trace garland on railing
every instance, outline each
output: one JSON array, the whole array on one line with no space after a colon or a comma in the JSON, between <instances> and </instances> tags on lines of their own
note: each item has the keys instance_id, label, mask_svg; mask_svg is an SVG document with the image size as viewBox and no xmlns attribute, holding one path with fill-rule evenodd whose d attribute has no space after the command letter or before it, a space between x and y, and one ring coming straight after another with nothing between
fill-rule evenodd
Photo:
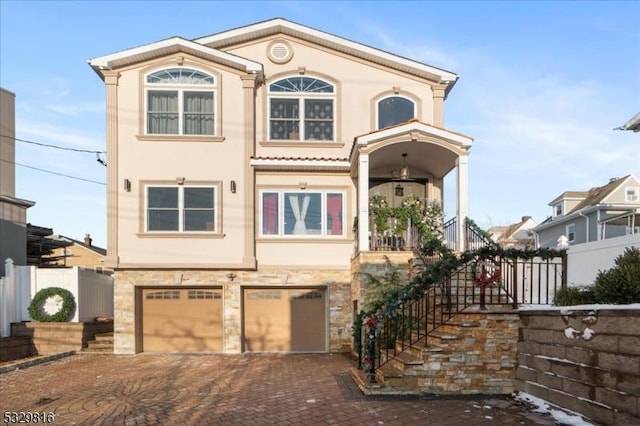
<instances>
[{"instance_id":1,"label":"garland on railing","mask_svg":"<svg viewBox=\"0 0 640 426\"><path fill-rule=\"evenodd\" d=\"M410 300L416 300L422 296L425 290L434 285L442 282L455 271L470 262L478 263L499 257L512 260L530 260L537 257L547 260L565 255L566 250L547 249L523 250L512 248L504 249L498 246L486 246L479 249L462 253L458 255L443 245L441 241L428 240L423 248L423 252L428 253L436 252L441 255L441 259L431 264L427 265L421 275L414 277L407 285L389 291L382 300L368 301L369 309L361 311L354 322L354 339L357 331L363 327L363 319L372 317L378 320L392 317L397 314L403 303ZM357 337L361 337L360 330Z\"/></svg>"}]
</instances>

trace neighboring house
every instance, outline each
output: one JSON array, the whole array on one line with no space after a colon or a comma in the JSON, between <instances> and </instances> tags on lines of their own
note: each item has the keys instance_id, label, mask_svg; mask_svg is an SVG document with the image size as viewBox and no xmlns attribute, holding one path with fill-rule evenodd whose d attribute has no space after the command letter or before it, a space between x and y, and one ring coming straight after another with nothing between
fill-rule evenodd
<instances>
[{"instance_id":1,"label":"neighboring house","mask_svg":"<svg viewBox=\"0 0 640 426\"><path fill-rule=\"evenodd\" d=\"M499 226L491 227L487 232L492 235L494 241L504 248L529 249L535 248L535 239L532 230L537 224L530 216L523 216L520 222L515 223L508 226Z\"/></svg>"},{"instance_id":2,"label":"neighboring house","mask_svg":"<svg viewBox=\"0 0 640 426\"><path fill-rule=\"evenodd\" d=\"M99 272L110 271L104 267L105 259L107 254L106 249L95 246L92 243L93 241L90 234L86 234L83 241L81 241L61 235L56 235L51 238L71 243L69 246L55 249L51 256L58 259L56 263L61 266L69 267L78 266L95 270Z\"/></svg>"},{"instance_id":3,"label":"neighboring house","mask_svg":"<svg viewBox=\"0 0 640 426\"><path fill-rule=\"evenodd\" d=\"M370 251L369 196L386 195L394 204L409 195L442 203L444 176L456 172L456 249L464 250L462 228L468 213L468 156L472 138L444 128L444 101L458 79L456 74L283 19L274 19L192 40L174 37L89 60L89 64L106 84L106 142L108 155L107 182L108 233L105 266L115 268L115 352L216 351L230 353L249 351L339 351L349 344L355 304L362 298L350 289L359 255Z\"/></svg>"},{"instance_id":4,"label":"neighboring house","mask_svg":"<svg viewBox=\"0 0 640 426\"><path fill-rule=\"evenodd\" d=\"M596 241L640 232L640 181L632 175L621 178L615 178L605 185L584 192L570 191L565 192L549 203L552 208L552 216L533 229L536 234L539 247L555 248L560 240L572 245Z\"/></svg>"},{"instance_id":5,"label":"neighboring house","mask_svg":"<svg viewBox=\"0 0 640 426\"><path fill-rule=\"evenodd\" d=\"M0 276L4 275L5 260L10 257L16 265L25 265L27 260L27 240L26 217L27 209L36 203L15 197L15 94L0 87Z\"/></svg>"}]
</instances>

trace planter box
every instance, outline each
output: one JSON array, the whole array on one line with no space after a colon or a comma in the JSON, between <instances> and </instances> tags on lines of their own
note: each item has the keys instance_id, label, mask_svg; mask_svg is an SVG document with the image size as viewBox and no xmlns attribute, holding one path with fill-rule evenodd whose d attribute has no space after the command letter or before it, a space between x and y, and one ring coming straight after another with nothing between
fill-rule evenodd
<instances>
[{"instance_id":1,"label":"planter box","mask_svg":"<svg viewBox=\"0 0 640 426\"><path fill-rule=\"evenodd\" d=\"M61 323L31 322L13 323L11 326L11 334L15 337L25 337L30 339L32 352L27 355L42 355L70 351L79 351L83 348L87 348L87 342L94 339L95 334L113 332L113 322L104 322L95 322L73 323L69 322Z\"/></svg>"}]
</instances>

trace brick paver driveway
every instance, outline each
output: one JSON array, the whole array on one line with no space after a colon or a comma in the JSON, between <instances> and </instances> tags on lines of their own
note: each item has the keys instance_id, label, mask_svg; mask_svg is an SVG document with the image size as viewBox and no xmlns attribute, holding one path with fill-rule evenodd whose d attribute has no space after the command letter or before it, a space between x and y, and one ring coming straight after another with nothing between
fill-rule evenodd
<instances>
[{"instance_id":1,"label":"brick paver driveway","mask_svg":"<svg viewBox=\"0 0 640 426\"><path fill-rule=\"evenodd\" d=\"M406 425L410 424L449 425L549 425L554 423L518 406L496 398L444 399L410 397L364 397L349 377L350 362L342 355L157 355L141 354L132 356L77 355L21 370L0 374L0 407L3 412L55 413L55 424L66 425L151 425L160 424L183 425L280 425L289 424L312 425Z\"/></svg>"}]
</instances>

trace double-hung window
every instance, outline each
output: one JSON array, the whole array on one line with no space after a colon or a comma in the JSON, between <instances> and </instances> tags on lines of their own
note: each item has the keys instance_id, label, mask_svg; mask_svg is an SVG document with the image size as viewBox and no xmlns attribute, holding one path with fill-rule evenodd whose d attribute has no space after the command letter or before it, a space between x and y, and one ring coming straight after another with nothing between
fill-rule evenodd
<instances>
[{"instance_id":1,"label":"double-hung window","mask_svg":"<svg viewBox=\"0 0 640 426\"><path fill-rule=\"evenodd\" d=\"M146 186L146 232L217 232L215 205L216 199L216 187L196 186Z\"/></svg>"},{"instance_id":2,"label":"double-hung window","mask_svg":"<svg viewBox=\"0 0 640 426\"><path fill-rule=\"evenodd\" d=\"M325 81L307 76L295 76L279 80L269 85L269 140L316 141L335 141L335 86Z\"/></svg>"},{"instance_id":3,"label":"double-hung window","mask_svg":"<svg viewBox=\"0 0 640 426\"><path fill-rule=\"evenodd\" d=\"M266 190L261 192L261 236L296 237L324 237L345 236L344 226L345 220L345 198L344 193L331 191L272 191Z\"/></svg>"},{"instance_id":4,"label":"double-hung window","mask_svg":"<svg viewBox=\"0 0 640 426\"><path fill-rule=\"evenodd\" d=\"M575 224L570 224L566 226L566 228L567 238L569 242L574 242L576 237L575 235L576 229Z\"/></svg>"},{"instance_id":5,"label":"double-hung window","mask_svg":"<svg viewBox=\"0 0 640 426\"><path fill-rule=\"evenodd\" d=\"M413 101L407 98L399 96L392 96L380 100L377 104L378 130L380 129L397 124L403 123L415 118L415 105Z\"/></svg>"},{"instance_id":6,"label":"double-hung window","mask_svg":"<svg viewBox=\"0 0 640 426\"><path fill-rule=\"evenodd\" d=\"M146 93L145 99L146 105L146 133L150 135L215 135L216 131L215 126L215 80L213 76L197 70L188 68L171 68L157 71L147 75L145 87Z\"/></svg>"}]
</instances>

